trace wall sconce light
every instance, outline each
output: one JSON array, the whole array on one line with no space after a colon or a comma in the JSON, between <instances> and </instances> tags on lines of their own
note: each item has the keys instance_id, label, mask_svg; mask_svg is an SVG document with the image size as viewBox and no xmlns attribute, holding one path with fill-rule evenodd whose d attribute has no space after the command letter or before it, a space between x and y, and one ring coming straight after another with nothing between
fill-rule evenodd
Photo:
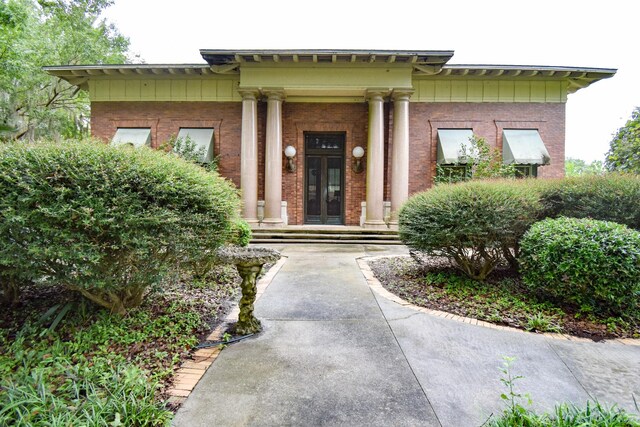
<instances>
[{"instance_id":1,"label":"wall sconce light","mask_svg":"<svg viewBox=\"0 0 640 427\"><path fill-rule=\"evenodd\" d=\"M287 159L287 163L286 168L288 172L295 172L296 168L296 165L294 161L294 158L296 154L296 148L290 145L285 148L284 153Z\"/></svg>"},{"instance_id":2,"label":"wall sconce light","mask_svg":"<svg viewBox=\"0 0 640 427\"><path fill-rule=\"evenodd\" d=\"M360 146L355 146L352 152L353 158L352 170L356 173L360 173L363 171L362 158L364 155L364 149Z\"/></svg>"}]
</instances>

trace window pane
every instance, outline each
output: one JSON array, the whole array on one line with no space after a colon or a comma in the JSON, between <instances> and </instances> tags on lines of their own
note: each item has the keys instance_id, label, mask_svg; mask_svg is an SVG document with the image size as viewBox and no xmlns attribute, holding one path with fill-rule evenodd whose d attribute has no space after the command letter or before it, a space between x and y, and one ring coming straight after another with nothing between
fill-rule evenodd
<instances>
[{"instance_id":1,"label":"window pane","mask_svg":"<svg viewBox=\"0 0 640 427\"><path fill-rule=\"evenodd\" d=\"M321 180L320 161L320 157L307 157L307 210L307 215L320 215Z\"/></svg>"}]
</instances>

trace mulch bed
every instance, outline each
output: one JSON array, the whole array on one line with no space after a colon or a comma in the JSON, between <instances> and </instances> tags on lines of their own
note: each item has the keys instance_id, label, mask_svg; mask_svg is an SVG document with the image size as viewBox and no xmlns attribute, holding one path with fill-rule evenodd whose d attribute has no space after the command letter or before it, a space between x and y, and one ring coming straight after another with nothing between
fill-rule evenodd
<instances>
[{"instance_id":1,"label":"mulch bed","mask_svg":"<svg viewBox=\"0 0 640 427\"><path fill-rule=\"evenodd\" d=\"M470 283L445 258L420 256L420 263L410 256L380 258L369 262L372 270L384 288L411 303L419 306L451 313L460 316L474 318L500 325L523 329L530 328L530 319L538 314L552 320L551 324L558 332L569 335L588 338L596 341L615 338L640 338L640 324L616 323L586 319L576 315L576 309L572 307L542 302L529 292L522 283L517 273L506 266L501 267L494 271L486 283L475 282L467 289L459 283ZM427 275L433 278L437 273L443 279L441 283L434 283L434 279L426 280ZM447 284L446 277L453 277L458 285L452 286Z\"/></svg>"}]
</instances>

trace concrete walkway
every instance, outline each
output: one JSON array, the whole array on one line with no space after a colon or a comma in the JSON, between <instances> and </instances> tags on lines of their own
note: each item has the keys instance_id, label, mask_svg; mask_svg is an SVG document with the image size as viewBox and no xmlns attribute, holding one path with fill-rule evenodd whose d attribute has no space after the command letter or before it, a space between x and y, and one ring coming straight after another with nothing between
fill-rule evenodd
<instances>
[{"instance_id":1,"label":"concrete walkway","mask_svg":"<svg viewBox=\"0 0 640 427\"><path fill-rule=\"evenodd\" d=\"M329 246L273 245L289 258L256 305L256 315L263 321L264 333L226 348L205 374L176 416L175 426L268 426L296 425L387 426L479 426L492 414L499 414L504 407L499 395L504 391L499 372L503 356L517 357L512 371L525 377L516 383L517 390L531 394L535 409L549 410L558 401L582 403L591 398L614 403L629 410L634 410L632 394L640 401L640 347L613 342L601 343L557 340L534 334L485 328L425 314L393 302L372 292L357 265L357 257L405 252L403 247L348 245Z\"/></svg>"}]
</instances>

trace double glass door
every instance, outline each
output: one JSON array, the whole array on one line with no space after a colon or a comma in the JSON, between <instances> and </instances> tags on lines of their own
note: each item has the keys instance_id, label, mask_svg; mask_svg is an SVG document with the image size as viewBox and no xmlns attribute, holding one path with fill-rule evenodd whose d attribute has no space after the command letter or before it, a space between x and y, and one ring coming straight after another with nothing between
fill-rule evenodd
<instances>
[{"instance_id":1,"label":"double glass door","mask_svg":"<svg viewBox=\"0 0 640 427\"><path fill-rule=\"evenodd\" d=\"M344 133L326 134L305 133L305 223L312 224L326 224L339 225L344 224Z\"/></svg>"}]
</instances>

